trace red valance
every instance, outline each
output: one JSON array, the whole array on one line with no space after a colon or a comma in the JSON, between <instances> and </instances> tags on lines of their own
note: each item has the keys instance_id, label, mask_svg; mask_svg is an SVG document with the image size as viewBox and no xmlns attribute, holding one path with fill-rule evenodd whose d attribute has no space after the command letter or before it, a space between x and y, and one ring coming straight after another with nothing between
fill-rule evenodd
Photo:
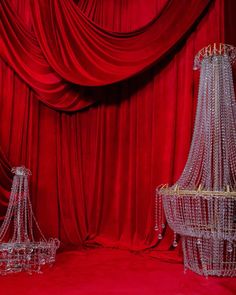
<instances>
[{"instance_id":1,"label":"red valance","mask_svg":"<svg viewBox=\"0 0 236 295\"><path fill-rule=\"evenodd\" d=\"M122 80L140 72L157 61L171 49L184 35L194 23L209 2L208 0L193 1L185 0L170 0L159 16L146 26L138 30L128 33L118 33L106 31L96 25L81 12L71 0L51 1L35 0L31 2L32 4L32 11L35 31L41 47L47 59L54 70L67 80L82 85L93 86L110 84Z\"/></svg>"},{"instance_id":2,"label":"red valance","mask_svg":"<svg viewBox=\"0 0 236 295\"><path fill-rule=\"evenodd\" d=\"M211 0L204 0L193 1L185 0L170 0L159 16L141 29L126 33L111 32L101 28L84 15L72 0L53 0L49 1L39 0L31 0L31 11L34 22L35 35L27 30L14 13L7 1L2 0L0 6L0 29L1 37L0 44L1 48L0 54L28 84L40 94L40 99L50 106L62 110L72 111L80 109L92 103L78 95L79 91L75 84L82 86L98 86L110 84L130 77L146 69L164 57L189 30L199 17Z\"/></svg>"}]
</instances>

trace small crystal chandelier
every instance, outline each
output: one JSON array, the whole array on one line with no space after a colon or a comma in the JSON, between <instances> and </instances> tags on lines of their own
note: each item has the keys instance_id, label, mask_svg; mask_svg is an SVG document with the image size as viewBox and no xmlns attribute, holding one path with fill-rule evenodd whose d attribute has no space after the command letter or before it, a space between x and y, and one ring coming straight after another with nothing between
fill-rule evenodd
<instances>
[{"instance_id":1,"label":"small crystal chandelier","mask_svg":"<svg viewBox=\"0 0 236 295\"><path fill-rule=\"evenodd\" d=\"M28 182L28 176L32 174L29 169L27 169L23 166L11 169L14 175L9 202L5 218L0 229L0 274L3 275L25 271L31 274L32 272L40 273L43 265L52 265L55 261L56 250L59 248L60 243L58 239L51 239L47 241L43 234L33 213L31 202L29 197ZM34 236L33 224L38 231L40 238L36 240Z\"/></svg>"},{"instance_id":2,"label":"small crystal chandelier","mask_svg":"<svg viewBox=\"0 0 236 295\"><path fill-rule=\"evenodd\" d=\"M231 65L236 61L236 48L226 44L213 44L202 49L195 57L194 69L201 69L197 109L192 142L187 162L180 178L172 187L164 186L157 190L157 195L162 197L165 214L170 227L177 233L181 235L184 258L184 266L201 275L236 276L236 105Z\"/></svg>"}]
</instances>

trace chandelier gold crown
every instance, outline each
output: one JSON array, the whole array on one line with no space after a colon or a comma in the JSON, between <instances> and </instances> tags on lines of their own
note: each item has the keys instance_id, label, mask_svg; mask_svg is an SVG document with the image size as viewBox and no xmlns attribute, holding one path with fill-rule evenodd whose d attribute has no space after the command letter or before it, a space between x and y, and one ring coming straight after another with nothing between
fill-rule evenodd
<instances>
[{"instance_id":1,"label":"chandelier gold crown","mask_svg":"<svg viewBox=\"0 0 236 295\"><path fill-rule=\"evenodd\" d=\"M228 44L220 43L212 43L214 44L209 44L209 45L201 49L196 55L194 59L194 65L193 69L195 70L200 69L202 60L205 58L210 58L214 56L220 56L218 55L228 56L229 60L231 63L232 65L236 60L236 48L233 46Z\"/></svg>"}]
</instances>

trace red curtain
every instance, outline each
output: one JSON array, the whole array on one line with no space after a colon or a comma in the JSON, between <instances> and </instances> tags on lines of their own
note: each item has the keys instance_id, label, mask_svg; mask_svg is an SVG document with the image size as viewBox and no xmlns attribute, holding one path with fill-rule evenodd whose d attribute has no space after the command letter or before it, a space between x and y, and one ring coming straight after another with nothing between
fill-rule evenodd
<instances>
[{"instance_id":1,"label":"red curtain","mask_svg":"<svg viewBox=\"0 0 236 295\"><path fill-rule=\"evenodd\" d=\"M25 81L39 93L41 98L47 105L69 111L80 109L90 104L89 100L78 95L79 90L61 79L61 76L68 81L85 86L96 86L110 84L129 77L143 70L159 60L170 51L187 32L200 16L211 0L201 0L196 3L186 0L172 0L168 2L157 16L145 26L131 32L120 33L104 30L93 22L76 6L72 0L48 1L36 1L30 1L34 32L36 36L27 29L11 8L8 1L1 1L0 6L0 54L16 71ZM185 13L180 15L184 6Z\"/></svg>"},{"instance_id":2,"label":"red curtain","mask_svg":"<svg viewBox=\"0 0 236 295\"><path fill-rule=\"evenodd\" d=\"M62 109L66 111L71 111L83 108L92 103L83 94L82 89L65 81L55 72L49 66L34 35L18 17L8 1L2 1L0 4L0 56L9 63L18 74L21 77L39 94L38 98L43 101L47 105L56 109ZM27 14L30 14L29 22L33 20L28 6L27 9Z\"/></svg>"},{"instance_id":3,"label":"red curtain","mask_svg":"<svg viewBox=\"0 0 236 295\"><path fill-rule=\"evenodd\" d=\"M39 44L51 66L64 78L69 81L82 85L94 86L110 84L124 79L138 73L151 65L165 55L187 32L209 3L209 0L201 0L196 2L187 0L170 0L156 17L147 25L128 33L115 32L105 30L91 22L81 10L76 7L73 1L64 0L47 2L40 0L36 0L31 2L34 27ZM184 7L185 13L182 13ZM43 25L47 22L47 26Z\"/></svg>"},{"instance_id":4,"label":"red curtain","mask_svg":"<svg viewBox=\"0 0 236 295\"><path fill-rule=\"evenodd\" d=\"M173 45L171 52L157 64L134 77L122 82L98 88L90 87L74 89L75 85L64 81L60 76L57 77L59 88L67 92L65 85L69 85L77 97L81 95L81 90L88 97L97 102L83 111L71 113L56 111L42 104L29 81L31 79L39 80L36 75L28 80L1 60L0 68L2 81L0 91L0 145L11 165L23 164L32 170L31 191L33 206L42 229L47 236L58 236L65 245L79 245L89 243L97 243L107 246L125 247L131 249L143 249L155 246L159 240L153 228L154 198L155 187L162 183L171 183L179 177L185 163L191 139L196 93L194 82L197 78L192 69L194 56L200 48L212 42L223 41L224 34L223 0L215 0L198 24L189 32L188 37ZM147 24L170 5L168 1L150 0L149 5L143 0L120 1L82 0L77 3L77 9L71 2L76 19L79 9L84 13L83 20L89 23L91 19L107 31L115 32L143 31L139 28ZM30 9L30 0L9 0L11 11L16 11L18 17L14 19L24 24L24 33L34 35L35 25L32 12L37 8ZM44 62L47 68L40 82L47 83L46 74L58 75L51 68L57 69L53 57L47 57L50 66ZM168 249L172 241L172 233L167 229L163 240L158 244L160 249ZM69 101L62 96L63 103L53 98L52 106L69 110L73 104L63 105ZM67 79L62 63L66 64L66 56L60 63L60 75ZM114 76L124 74L119 72L106 78L114 82ZM182 5L182 13L179 17L180 23L185 11ZM0 205L3 210L7 204L1 201ZM51 90L53 79L48 78ZM174 35L176 26L171 26ZM11 61L7 62L16 70ZM69 17L64 21L69 23ZM92 74L94 69L89 68ZM40 40L40 46L44 46Z\"/></svg>"}]
</instances>

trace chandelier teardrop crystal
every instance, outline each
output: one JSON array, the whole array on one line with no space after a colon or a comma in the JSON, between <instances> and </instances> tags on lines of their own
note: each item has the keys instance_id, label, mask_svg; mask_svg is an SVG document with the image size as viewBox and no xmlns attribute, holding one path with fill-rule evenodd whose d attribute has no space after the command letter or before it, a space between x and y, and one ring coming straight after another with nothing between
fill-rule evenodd
<instances>
[{"instance_id":1,"label":"chandelier teardrop crystal","mask_svg":"<svg viewBox=\"0 0 236 295\"><path fill-rule=\"evenodd\" d=\"M192 142L187 162L179 180L172 187L164 186L157 191L162 197L165 214L170 227L182 237L182 241L185 269L188 268L199 274L222 276L236 276L236 270L236 105L232 73L232 65L236 60L236 47L224 44L213 44L202 49L195 57L194 69L200 69L200 79L197 108Z\"/></svg>"},{"instance_id":2,"label":"chandelier teardrop crystal","mask_svg":"<svg viewBox=\"0 0 236 295\"><path fill-rule=\"evenodd\" d=\"M32 173L23 166L11 169L14 174L15 172L7 211L3 222L0 228L0 274L3 275L24 271L30 273L35 272L40 273L43 265L52 265L55 261L56 250L59 248L60 243L58 239L51 238L50 240L46 240L33 213L31 202L29 197L28 182L28 177ZM39 239L35 239L34 228L39 232Z\"/></svg>"}]
</instances>

